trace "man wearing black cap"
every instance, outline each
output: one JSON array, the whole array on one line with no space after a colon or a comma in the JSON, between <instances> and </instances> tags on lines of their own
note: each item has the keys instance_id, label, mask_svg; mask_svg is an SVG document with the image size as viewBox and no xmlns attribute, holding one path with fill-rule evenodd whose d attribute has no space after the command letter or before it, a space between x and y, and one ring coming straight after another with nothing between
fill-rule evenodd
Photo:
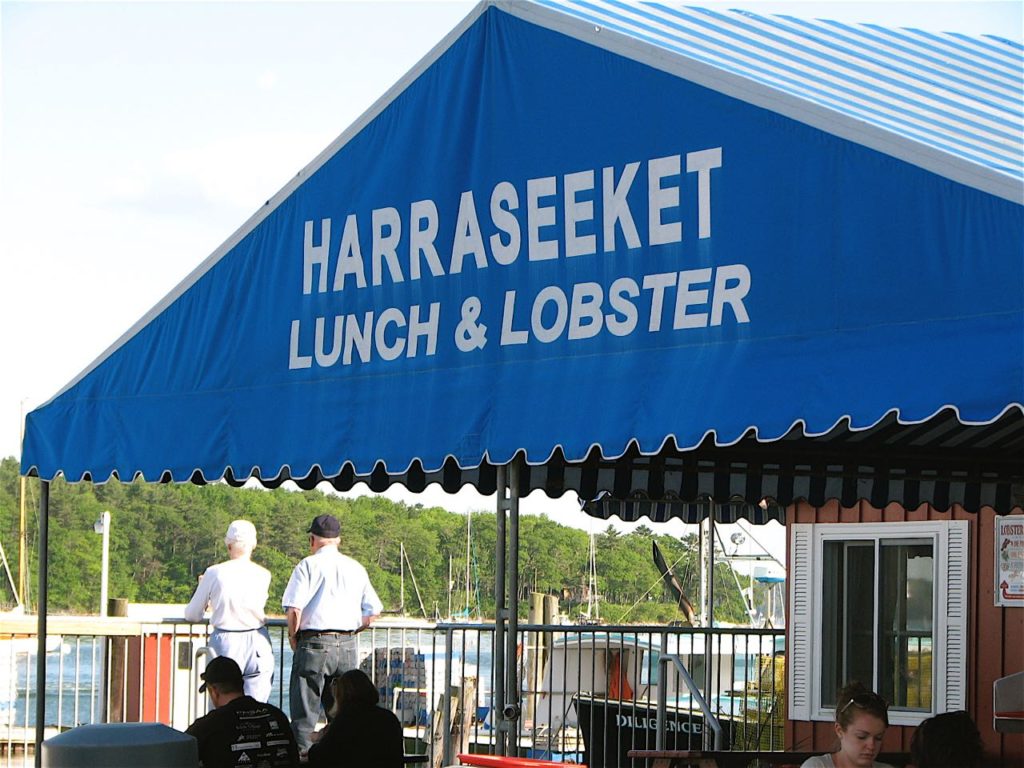
<instances>
[{"instance_id":1,"label":"man wearing black cap","mask_svg":"<svg viewBox=\"0 0 1024 768\"><path fill-rule=\"evenodd\" d=\"M197 720L185 731L197 739L200 761L203 768L235 768L240 765L269 768L297 768L299 761L298 748L287 718L281 710L269 704L259 702L243 692L243 675L238 665L231 657L221 656L211 660L200 676L203 682L198 691L208 692L215 709Z\"/></svg>"},{"instance_id":2,"label":"man wearing black cap","mask_svg":"<svg viewBox=\"0 0 1024 768\"><path fill-rule=\"evenodd\" d=\"M308 531L311 554L295 567L282 598L282 605L286 612L290 645L294 652L291 670L289 698L292 725L300 750L306 751L312 743L312 735L319 719L322 698L330 679L358 666L358 644L355 635L381 612L382 605L370 582L365 568L355 560L339 552L340 528L338 520L332 514L315 517Z\"/></svg>"}]
</instances>

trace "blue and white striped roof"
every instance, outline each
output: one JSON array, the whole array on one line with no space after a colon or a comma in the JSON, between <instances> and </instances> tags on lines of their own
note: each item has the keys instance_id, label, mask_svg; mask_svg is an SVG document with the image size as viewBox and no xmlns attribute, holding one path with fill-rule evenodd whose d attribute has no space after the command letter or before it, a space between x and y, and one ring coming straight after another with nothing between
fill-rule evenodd
<instances>
[{"instance_id":1,"label":"blue and white striped roof","mask_svg":"<svg viewBox=\"0 0 1024 768\"><path fill-rule=\"evenodd\" d=\"M1012 200L1024 201L1024 101L1023 94L1024 49L1020 44L995 37L933 32L693 7L667 3L641 3L612 0L543 0L500 2L493 3L505 11L871 147L966 184Z\"/></svg>"}]
</instances>

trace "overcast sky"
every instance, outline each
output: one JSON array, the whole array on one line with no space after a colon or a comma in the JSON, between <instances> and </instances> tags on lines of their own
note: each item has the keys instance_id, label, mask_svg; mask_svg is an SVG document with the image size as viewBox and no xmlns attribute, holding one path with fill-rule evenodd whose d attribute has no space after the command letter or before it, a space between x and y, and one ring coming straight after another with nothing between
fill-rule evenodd
<instances>
[{"instance_id":1,"label":"overcast sky","mask_svg":"<svg viewBox=\"0 0 1024 768\"><path fill-rule=\"evenodd\" d=\"M450 31L475 5L467 2L367 3L81 3L1 2L0 9L0 254L5 272L0 289L0 317L6 341L0 385L0 455L20 455L20 414L43 403L130 327ZM1022 38L1021 2L691 2L766 12ZM570 499L556 505L531 497L527 511L549 510L557 519L587 527ZM492 502L472 495L451 502L453 507L492 506ZM429 494L423 502L451 501L438 494Z\"/></svg>"}]
</instances>

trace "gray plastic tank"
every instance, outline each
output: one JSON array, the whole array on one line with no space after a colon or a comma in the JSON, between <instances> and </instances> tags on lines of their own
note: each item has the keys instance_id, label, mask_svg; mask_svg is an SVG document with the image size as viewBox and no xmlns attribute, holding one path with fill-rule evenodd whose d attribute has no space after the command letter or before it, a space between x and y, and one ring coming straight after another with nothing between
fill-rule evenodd
<instances>
[{"instance_id":1,"label":"gray plastic tank","mask_svg":"<svg viewBox=\"0 0 1024 768\"><path fill-rule=\"evenodd\" d=\"M42 743L41 764L43 768L198 768L197 742L193 737L159 723L115 723L83 725L48 739Z\"/></svg>"}]
</instances>

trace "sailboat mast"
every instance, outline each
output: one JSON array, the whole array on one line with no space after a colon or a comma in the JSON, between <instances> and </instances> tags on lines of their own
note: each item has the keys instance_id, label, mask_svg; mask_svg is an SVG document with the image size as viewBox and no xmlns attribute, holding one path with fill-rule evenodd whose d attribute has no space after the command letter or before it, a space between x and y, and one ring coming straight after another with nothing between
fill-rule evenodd
<instances>
[{"instance_id":1,"label":"sailboat mast","mask_svg":"<svg viewBox=\"0 0 1024 768\"><path fill-rule=\"evenodd\" d=\"M588 586L588 615L590 619L595 621L600 619L599 612L599 601L597 595L596 552L595 538L592 530L590 534L589 551Z\"/></svg>"},{"instance_id":2,"label":"sailboat mast","mask_svg":"<svg viewBox=\"0 0 1024 768\"><path fill-rule=\"evenodd\" d=\"M18 519L17 550L17 594L13 596L18 605L25 605L27 611L29 607L29 531L25 523L25 475L18 475L18 508L20 512ZM19 422L19 426L22 427L22 443L25 444L25 400L22 400L22 404Z\"/></svg>"},{"instance_id":3,"label":"sailboat mast","mask_svg":"<svg viewBox=\"0 0 1024 768\"><path fill-rule=\"evenodd\" d=\"M702 559L700 590L700 624L704 627L711 627L713 620L714 587L713 583L714 565L714 544L715 536L714 503L709 503L709 515L700 523L700 548Z\"/></svg>"},{"instance_id":4,"label":"sailboat mast","mask_svg":"<svg viewBox=\"0 0 1024 768\"><path fill-rule=\"evenodd\" d=\"M466 559L465 582L466 597L465 610L465 615L468 621L471 608L471 511L467 510Z\"/></svg>"},{"instance_id":5,"label":"sailboat mast","mask_svg":"<svg viewBox=\"0 0 1024 768\"><path fill-rule=\"evenodd\" d=\"M405 565L408 565L409 572L419 607L424 619L429 618L426 611L411 562L408 557L408 555L404 548L404 542L400 542L400 553L402 560L402 581L401 590L402 614L405 615L404 597L405 593L404 584L404 571Z\"/></svg>"},{"instance_id":6,"label":"sailboat mast","mask_svg":"<svg viewBox=\"0 0 1024 768\"><path fill-rule=\"evenodd\" d=\"M0 540L0 561L2 564L9 583L12 589L12 593L17 604L21 605L21 600L10 569L7 556L2 544Z\"/></svg>"},{"instance_id":7,"label":"sailboat mast","mask_svg":"<svg viewBox=\"0 0 1024 768\"><path fill-rule=\"evenodd\" d=\"M20 476L20 513L19 536L18 584L14 591L15 602L21 606L27 598L27 593L26 589L28 568L25 499L25 476ZM6 557L4 557L5 568L7 566ZM11 579L12 588L15 584ZM7 576L10 580L10 572Z\"/></svg>"},{"instance_id":8,"label":"sailboat mast","mask_svg":"<svg viewBox=\"0 0 1024 768\"><path fill-rule=\"evenodd\" d=\"M16 600L19 605L23 603L28 610L28 593L27 589L28 559L26 515L26 479L25 475L20 475L19 480L20 498L19 502L20 512L19 535L18 586ZM21 404L21 415L20 422L22 445L24 441L24 425L25 421L24 410L24 399Z\"/></svg>"},{"instance_id":9,"label":"sailboat mast","mask_svg":"<svg viewBox=\"0 0 1024 768\"><path fill-rule=\"evenodd\" d=\"M405 615L405 590L404 586L405 570L405 557L404 542L400 542L400 605L399 610L401 615Z\"/></svg>"}]
</instances>

